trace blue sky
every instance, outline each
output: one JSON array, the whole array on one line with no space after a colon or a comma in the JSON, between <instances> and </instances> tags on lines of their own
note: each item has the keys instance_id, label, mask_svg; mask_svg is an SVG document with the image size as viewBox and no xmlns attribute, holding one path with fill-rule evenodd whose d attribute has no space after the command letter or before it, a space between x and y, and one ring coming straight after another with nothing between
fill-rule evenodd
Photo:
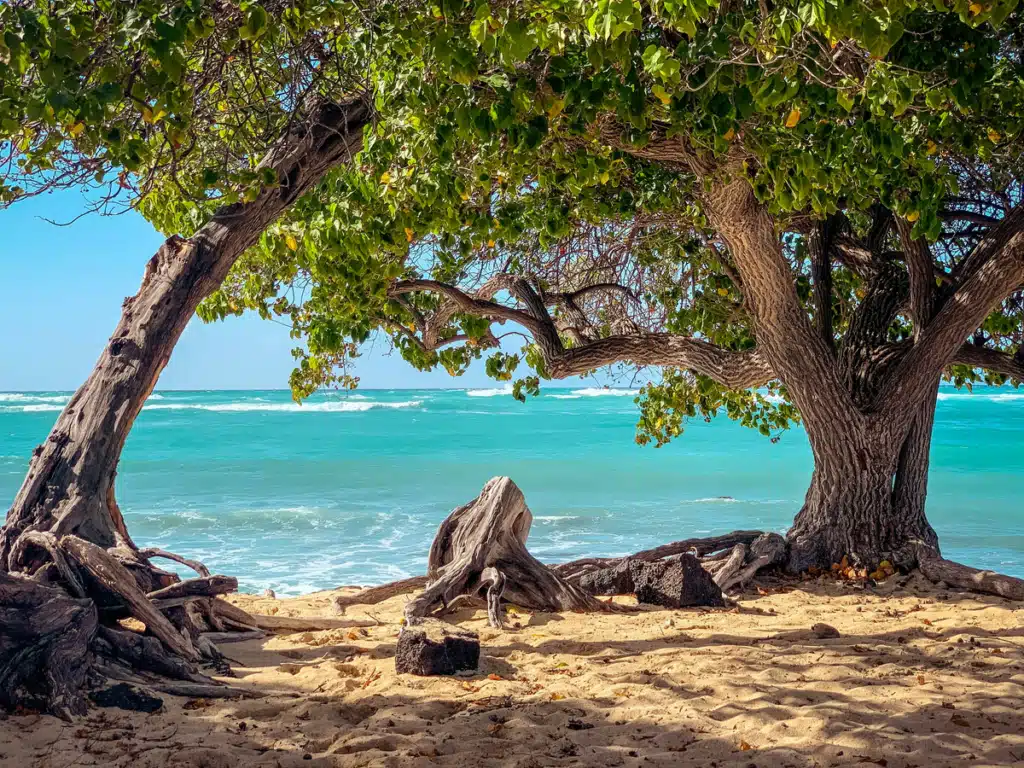
<instances>
[{"instance_id":1,"label":"blue sky","mask_svg":"<svg viewBox=\"0 0 1024 768\"><path fill-rule=\"evenodd\" d=\"M83 210L85 200L77 192L63 192L19 203L0 213L0 271L8 288L0 306L0 391L73 390L86 378L119 318L122 300L137 291L146 263L163 239L140 215L128 214L111 217L88 215L68 227L58 227L43 220L69 221ZM295 345L286 328L252 315L207 325L194 318L186 330L157 386L166 389L285 389L292 362L290 351ZM479 363L463 377L453 379L443 371L420 374L395 355L389 357L387 343L370 344L357 364L357 372L366 388L493 386Z\"/></svg>"}]
</instances>

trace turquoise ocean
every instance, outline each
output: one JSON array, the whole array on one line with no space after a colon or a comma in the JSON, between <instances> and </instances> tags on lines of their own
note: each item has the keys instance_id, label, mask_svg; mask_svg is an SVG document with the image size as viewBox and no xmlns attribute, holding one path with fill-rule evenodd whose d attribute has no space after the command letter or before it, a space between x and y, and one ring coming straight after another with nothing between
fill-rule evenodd
<instances>
[{"instance_id":1,"label":"turquoise ocean","mask_svg":"<svg viewBox=\"0 0 1024 768\"><path fill-rule=\"evenodd\" d=\"M583 387L549 390L521 405L504 390L364 390L355 394L323 393L298 406L285 391L162 391L150 398L129 438L118 475L118 499L136 544L163 548L205 561L214 571L238 576L243 592L271 588L288 596L341 585L378 583L424 572L427 549L438 524L452 508L473 498L490 476L509 475L521 486L534 517L529 549L547 563L588 556L625 554L672 540L745 528L785 531L799 507L810 476L812 458L801 430L786 432L776 444L725 419L692 422L682 437L662 449L635 445L635 392ZM971 393L941 390L934 436L928 512L947 557L1024 577L1024 391L985 389ZM32 449L44 439L70 393L0 393L0 504L8 507L21 483Z\"/></svg>"}]
</instances>

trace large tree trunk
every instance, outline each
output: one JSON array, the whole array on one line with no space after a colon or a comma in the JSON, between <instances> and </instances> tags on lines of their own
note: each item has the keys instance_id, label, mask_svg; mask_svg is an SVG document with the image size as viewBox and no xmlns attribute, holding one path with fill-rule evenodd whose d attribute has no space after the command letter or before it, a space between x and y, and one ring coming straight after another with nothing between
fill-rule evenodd
<instances>
[{"instance_id":1,"label":"large tree trunk","mask_svg":"<svg viewBox=\"0 0 1024 768\"><path fill-rule=\"evenodd\" d=\"M217 614L213 598L231 581L213 577L201 565L158 550L139 550L131 540L115 499L114 482L119 458L130 429L199 303L217 289L234 263L289 206L333 168L349 160L361 148L363 129L372 117L366 98L359 97L342 104L315 102L266 155L261 165L274 170L278 183L263 190L254 201L224 206L190 238L171 237L149 261L138 293L124 301L122 317L89 378L68 402L46 442L34 451L25 480L0 531L0 573L15 573L20 579L0 591L0 612L22 610L27 603L25 580L58 586L90 607L94 630L97 607L106 632L94 640L87 616L73 618L78 601L46 601L69 616L71 653L49 640L59 621L29 622L15 634L0 626L0 703L29 703L59 714L80 712L84 701L70 692L85 676L68 672L66 659L85 657L87 643L114 668L150 669L206 684L191 664L201 657L223 660L201 630L251 627ZM179 579L150 565L150 557L168 557L196 568L202 577L169 598L165 588ZM143 621L151 637L132 637L115 627L114 621L129 614ZM2 659L6 642L42 649L33 657ZM24 694L25 674L49 675L55 682ZM43 600L37 589L29 598L37 603Z\"/></svg>"},{"instance_id":2,"label":"large tree trunk","mask_svg":"<svg viewBox=\"0 0 1024 768\"><path fill-rule=\"evenodd\" d=\"M934 392L929 403L920 407L920 415L907 435L899 452L894 454L886 437L869 432L851 433L840 429L808 430L814 457L814 469L805 501L787 535L790 546L789 570L802 571L811 566L827 567L847 556L857 563L872 569L884 560L903 568L915 566L917 548L922 542L937 548L937 538L924 513L931 428L935 402Z\"/></svg>"}]
</instances>

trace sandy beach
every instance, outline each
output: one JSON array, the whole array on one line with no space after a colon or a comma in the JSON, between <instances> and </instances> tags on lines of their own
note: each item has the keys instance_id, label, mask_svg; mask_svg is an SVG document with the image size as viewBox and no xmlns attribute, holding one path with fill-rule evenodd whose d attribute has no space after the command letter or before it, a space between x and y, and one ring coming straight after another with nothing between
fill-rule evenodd
<instances>
[{"instance_id":1,"label":"sandy beach","mask_svg":"<svg viewBox=\"0 0 1024 768\"><path fill-rule=\"evenodd\" d=\"M449 618L481 634L481 670L470 676L426 678L395 674L393 657L404 595L372 607L351 606L344 617L380 621L372 627L283 634L221 648L236 664L232 685L266 694L257 699L211 700L164 697L164 708L150 715L98 708L71 724L40 715L11 716L0 723L0 764L11 767L68 768L82 766L225 768L257 766L517 766L873 766L899 768L1024 764L1024 611L1003 600L944 590L914 576L867 589L823 578L800 583L767 581L740 596L735 607L724 610L654 610L621 614L541 614L513 610L507 631L489 629L483 611L465 610ZM335 616L331 599L346 590L283 600L239 595L231 599L249 611L280 616Z\"/></svg>"}]
</instances>

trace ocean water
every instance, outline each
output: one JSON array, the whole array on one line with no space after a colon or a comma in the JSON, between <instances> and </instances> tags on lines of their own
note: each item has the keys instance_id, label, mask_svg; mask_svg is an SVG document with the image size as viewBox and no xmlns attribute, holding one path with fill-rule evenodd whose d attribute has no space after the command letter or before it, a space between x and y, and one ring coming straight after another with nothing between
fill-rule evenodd
<instances>
[{"instance_id":1,"label":"ocean water","mask_svg":"<svg viewBox=\"0 0 1024 768\"><path fill-rule=\"evenodd\" d=\"M725 419L693 422L682 437L661 450L634 444L637 413L633 391L582 388L550 390L522 405L504 390L396 390L322 394L299 406L283 391L159 392L148 401L127 443L118 477L118 498L135 541L203 560L214 571L238 576L243 592L272 588L280 594L295 594L347 584L372 584L424 572L427 550L438 524L452 508L473 498L492 475L509 475L521 486L535 518L528 546L542 561L557 562L584 556L621 555L677 539L749 527L784 532L800 505L811 471L810 451L802 430L790 431L776 444ZM947 557L1024 577L1024 508L1020 501L1024 476L1024 390L981 390L975 394L941 391L932 454L929 514ZM0 393L0 501L6 508L18 490L32 449L45 438L69 393Z\"/></svg>"}]
</instances>

